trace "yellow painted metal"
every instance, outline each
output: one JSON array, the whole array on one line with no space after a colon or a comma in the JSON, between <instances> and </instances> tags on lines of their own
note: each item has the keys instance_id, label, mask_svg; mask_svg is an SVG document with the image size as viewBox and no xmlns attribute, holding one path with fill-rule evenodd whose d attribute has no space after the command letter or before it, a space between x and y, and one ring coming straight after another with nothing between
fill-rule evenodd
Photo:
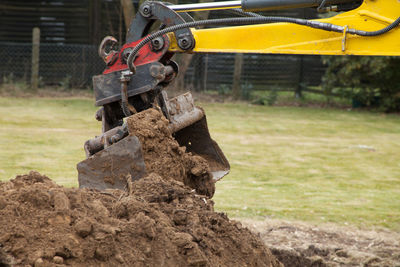
<instances>
[{"instance_id":1,"label":"yellow painted metal","mask_svg":"<svg viewBox=\"0 0 400 267\"><path fill-rule=\"evenodd\" d=\"M374 37L363 37L350 34L336 33L288 23L271 23L269 24L217 28L209 29L191 29L196 42L193 52L212 52L221 53L225 52L240 53L294 54L340 55L387 55L400 56L400 26L382 35ZM325 22L365 31L374 31L386 27L400 16L400 0L364 0L363 4L357 9L337 15L333 17L319 20ZM180 52L174 37L170 35L172 42L171 51Z\"/></svg>"}]
</instances>

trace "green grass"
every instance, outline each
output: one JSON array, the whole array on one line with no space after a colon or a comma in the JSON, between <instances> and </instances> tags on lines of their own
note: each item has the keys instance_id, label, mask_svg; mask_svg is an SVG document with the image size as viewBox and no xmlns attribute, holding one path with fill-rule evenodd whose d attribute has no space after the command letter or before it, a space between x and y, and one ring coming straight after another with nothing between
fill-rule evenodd
<instances>
[{"instance_id":1,"label":"green grass","mask_svg":"<svg viewBox=\"0 0 400 267\"><path fill-rule=\"evenodd\" d=\"M251 102L268 104L269 101L273 102L274 105L285 105L308 106L322 106L345 107L351 107L351 99L334 96L325 96L327 95L303 91L301 98L294 98L294 91L287 92L289 91L258 91L254 90L251 94L250 99ZM313 87L310 89L319 90L323 90L319 87ZM275 97L273 96L275 92Z\"/></svg>"},{"instance_id":2,"label":"green grass","mask_svg":"<svg viewBox=\"0 0 400 267\"><path fill-rule=\"evenodd\" d=\"M202 104L206 111L210 130L213 137L219 144L231 163L231 173L217 184L217 191L214 199L217 210L227 212L230 216L260 218L269 217L318 222L332 222L363 227L385 227L400 231L400 117L396 115L329 109L254 106L242 103L218 104ZM0 179L6 180L30 170L37 170L66 186L77 186L76 163L84 158L83 142L100 132L100 123L94 120L93 99L0 98Z\"/></svg>"},{"instance_id":3,"label":"green grass","mask_svg":"<svg viewBox=\"0 0 400 267\"><path fill-rule=\"evenodd\" d=\"M49 99L39 98L0 98L0 176L2 180L12 178L17 174L23 174L35 170L47 175L60 184L68 186L77 186L77 172L75 166L77 162L84 159L83 142L101 132L101 124L94 119L95 108L91 99L59 99L53 98Z\"/></svg>"}]
</instances>

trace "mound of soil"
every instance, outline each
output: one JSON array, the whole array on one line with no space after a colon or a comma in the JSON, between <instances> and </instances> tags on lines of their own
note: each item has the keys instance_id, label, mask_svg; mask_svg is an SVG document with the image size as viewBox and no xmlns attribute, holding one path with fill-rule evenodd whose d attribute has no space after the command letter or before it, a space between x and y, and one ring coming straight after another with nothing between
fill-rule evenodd
<instances>
[{"instance_id":1,"label":"mound of soil","mask_svg":"<svg viewBox=\"0 0 400 267\"><path fill-rule=\"evenodd\" d=\"M57 185L48 178L36 172L32 172L27 175L19 176L8 182L0 183L0 266L16 265L27 266L61 266L65 265L82 266L266 266L282 266L262 243L261 239L235 221L230 221L224 214L213 212L213 201L196 193L179 181L165 179L156 174L151 174L146 177L132 183L127 179L128 184L127 191L109 190L102 192L87 189L65 188Z\"/></svg>"},{"instance_id":2,"label":"mound of soil","mask_svg":"<svg viewBox=\"0 0 400 267\"><path fill-rule=\"evenodd\" d=\"M215 191L215 186L209 166L206 160L199 156L186 151L186 147L180 147L178 143L172 136L168 128L169 123L159 110L153 109L148 109L127 118L127 122L129 133L138 137L142 146L142 152L146 167L147 173L156 173L166 180L177 180L196 190L197 193L212 197Z\"/></svg>"}]
</instances>

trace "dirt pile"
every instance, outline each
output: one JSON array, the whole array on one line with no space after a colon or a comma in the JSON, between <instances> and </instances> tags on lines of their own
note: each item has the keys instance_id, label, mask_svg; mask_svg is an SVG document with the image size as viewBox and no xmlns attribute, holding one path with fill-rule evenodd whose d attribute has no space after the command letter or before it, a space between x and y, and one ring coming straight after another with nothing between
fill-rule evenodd
<instances>
[{"instance_id":1,"label":"dirt pile","mask_svg":"<svg viewBox=\"0 0 400 267\"><path fill-rule=\"evenodd\" d=\"M102 192L87 189L65 188L57 185L48 178L36 172L32 172L27 175L19 176L8 182L0 183L0 266L16 265L47 266L61 266L65 265L82 266L237 266L281 266L258 237L237 222L229 221L224 214L213 212L213 201L196 193L181 182L173 180L165 180L154 173L134 183L129 182L127 191L109 190Z\"/></svg>"},{"instance_id":2,"label":"dirt pile","mask_svg":"<svg viewBox=\"0 0 400 267\"><path fill-rule=\"evenodd\" d=\"M215 191L215 186L210 169L206 160L199 156L186 152L185 147L180 147L178 143L172 136L168 128L169 123L167 119L163 116L161 112L155 109L148 109L129 117L127 121L128 127L130 134L137 136L141 142L143 155L146 167L147 173L156 173L168 180L177 180L196 190L197 193L212 197Z\"/></svg>"}]
</instances>

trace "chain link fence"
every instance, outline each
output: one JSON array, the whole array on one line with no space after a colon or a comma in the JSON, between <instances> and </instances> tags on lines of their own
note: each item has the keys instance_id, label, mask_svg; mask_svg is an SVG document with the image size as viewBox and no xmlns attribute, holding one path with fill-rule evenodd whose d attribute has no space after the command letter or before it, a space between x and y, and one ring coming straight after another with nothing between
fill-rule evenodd
<instances>
[{"instance_id":1,"label":"chain link fence","mask_svg":"<svg viewBox=\"0 0 400 267\"><path fill-rule=\"evenodd\" d=\"M300 87L314 86L320 84L324 69L319 56L258 55L254 54L244 54L240 82L244 97L252 90L269 90L273 89L298 91ZM59 85L77 88L90 87L92 76L100 74L104 70L105 65L98 55L96 45L67 44L57 44L41 43L39 58L39 79L41 85ZM235 54L196 54L192 59L190 66L185 75L185 88L198 91L211 90L219 91L231 88L234 74ZM0 42L0 53L2 60L0 67L0 77L11 77L15 80L22 80L29 83L31 72L31 59L32 43L14 43Z\"/></svg>"},{"instance_id":2,"label":"chain link fence","mask_svg":"<svg viewBox=\"0 0 400 267\"><path fill-rule=\"evenodd\" d=\"M319 86L321 83L321 79L325 71L325 67L322 63L320 56L273 55L244 54L243 59L240 83L244 97L249 94L249 91L255 90L259 91L268 90L295 91L304 89L310 86ZM232 87L234 74L235 54L199 54L194 56L189 69L185 76L185 86L197 91L211 90L218 91L228 90Z\"/></svg>"},{"instance_id":3,"label":"chain link fence","mask_svg":"<svg viewBox=\"0 0 400 267\"><path fill-rule=\"evenodd\" d=\"M110 35L116 36L122 42L125 26L123 16L123 10L119 0L82 1L76 0L60 0L57 5L52 5L44 1L37 1L7 0L2 10L4 14L0 18L3 26L0 30L0 53L2 61L0 65L0 82L5 80L30 82L32 69L32 27L39 27L41 32L38 71L39 86L48 85L60 85L64 87L84 88L91 87L92 76L100 74L105 69L105 64L99 57L97 53L97 46L103 36ZM291 90L298 91L305 87L319 85L324 71L320 56L300 56L244 54L241 66L240 85L244 98L253 90ZM232 88L235 72L235 54L196 54L192 57L189 69L180 76L185 74L183 88L199 91L209 90L220 91L228 91ZM315 19L318 15L316 11L311 9L287 9L278 11L261 12L262 15L272 15ZM212 19L236 16L227 10L204 13L200 19L208 18ZM183 0L178 3L196 3L198 0ZM135 8L142 2L134 0ZM33 73L36 74L36 64ZM190 15L196 16L196 12Z\"/></svg>"},{"instance_id":4,"label":"chain link fence","mask_svg":"<svg viewBox=\"0 0 400 267\"><path fill-rule=\"evenodd\" d=\"M76 87L80 88L90 86L92 76L101 73L104 69L105 65L103 61L98 57L97 46L93 45L69 44L57 44L41 43L39 53L39 77L41 85L69 85L66 87ZM3 79L11 77L14 80L21 80L28 83L31 77L32 43L16 43L0 42L0 55L2 59L0 66L0 75Z\"/></svg>"}]
</instances>

